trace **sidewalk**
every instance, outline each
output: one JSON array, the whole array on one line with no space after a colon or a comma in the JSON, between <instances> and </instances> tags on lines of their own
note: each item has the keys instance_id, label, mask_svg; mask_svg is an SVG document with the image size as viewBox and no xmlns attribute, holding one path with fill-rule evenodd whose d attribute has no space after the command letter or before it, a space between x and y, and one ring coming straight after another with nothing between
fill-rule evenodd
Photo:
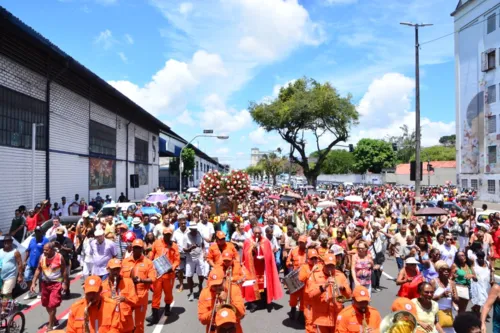
<instances>
[{"instance_id":1,"label":"sidewalk","mask_svg":"<svg viewBox=\"0 0 500 333\"><path fill-rule=\"evenodd\" d=\"M480 201L475 201L474 203L474 207L479 208L481 208L483 204L486 204L488 208L488 209L495 210L499 210L500 212L500 203L495 203Z\"/></svg>"}]
</instances>

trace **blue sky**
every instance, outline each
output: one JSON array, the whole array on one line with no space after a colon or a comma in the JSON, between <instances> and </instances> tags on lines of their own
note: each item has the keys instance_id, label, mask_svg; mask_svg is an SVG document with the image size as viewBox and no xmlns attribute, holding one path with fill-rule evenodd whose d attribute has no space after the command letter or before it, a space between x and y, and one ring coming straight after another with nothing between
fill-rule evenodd
<instances>
[{"instance_id":1,"label":"blue sky","mask_svg":"<svg viewBox=\"0 0 500 333\"><path fill-rule=\"evenodd\" d=\"M453 19L450 15L457 1L442 0L246 0L1 0L1 4L25 22L140 105L171 126L173 130L188 140L206 127L230 136L225 142L209 138L200 139L199 145L202 150L238 168L246 167L250 160L250 148L255 147L264 150L288 147L275 133L266 133L254 123L246 109L249 102L275 97L281 86L305 75L320 81L329 81L343 94L351 93L361 115L360 124L351 130L350 144L364 137L379 138L398 134L400 125L414 126L414 32L412 28L399 25L400 21L427 22L435 24L420 31L421 51L421 107L424 145L435 145L440 136L455 133L455 113L453 35L434 42L424 43L453 32ZM320 142L324 147L333 138L325 136Z\"/></svg>"}]
</instances>

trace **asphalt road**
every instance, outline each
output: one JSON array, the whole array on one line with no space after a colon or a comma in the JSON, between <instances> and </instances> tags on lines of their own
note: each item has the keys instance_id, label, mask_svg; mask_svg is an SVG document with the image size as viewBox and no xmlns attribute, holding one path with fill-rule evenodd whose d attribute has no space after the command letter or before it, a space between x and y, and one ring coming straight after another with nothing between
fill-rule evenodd
<instances>
[{"instance_id":1,"label":"asphalt road","mask_svg":"<svg viewBox=\"0 0 500 333\"><path fill-rule=\"evenodd\" d=\"M248 312L242 322L244 332L267 332L286 333L304 331L298 324L289 320L287 314L289 310L288 301L289 296L286 295L274 305L274 309L270 314L265 310L259 310L254 313ZM163 317L158 325L146 327L146 333L158 333L163 331L192 332L204 332L204 328L197 319L197 301L189 302L187 298L187 291L181 292L174 291L175 300L172 309L172 315L167 318ZM373 294L371 305L378 309L383 317L390 312L390 308L398 289L394 281L389 279L397 276L397 267L394 259L389 258L384 265L384 273L381 284L385 289L381 292ZM28 301L23 300L23 295L18 298L19 302L27 304L31 303L31 308L24 310L27 322L25 332L33 333L44 332L43 328L47 321L47 315L39 299ZM58 329L64 329L70 306L77 299L81 298L83 293L79 271L72 275L71 293L72 300L64 301L58 311L58 317L61 323ZM492 331L490 324L487 331Z\"/></svg>"}]
</instances>

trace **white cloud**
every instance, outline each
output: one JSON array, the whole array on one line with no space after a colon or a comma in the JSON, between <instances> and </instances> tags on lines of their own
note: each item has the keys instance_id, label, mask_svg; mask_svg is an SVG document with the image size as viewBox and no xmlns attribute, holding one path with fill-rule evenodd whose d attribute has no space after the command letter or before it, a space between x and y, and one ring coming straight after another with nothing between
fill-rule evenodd
<instances>
[{"instance_id":1,"label":"white cloud","mask_svg":"<svg viewBox=\"0 0 500 333\"><path fill-rule=\"evenodd\" d=\"M261 127L258 127L258 128L248 134L248 137L253 144L258 145L275 145L276 143L277 142L282 140L282 139L278 137L278 135L272 132L269 133L265 131L265 129Z\"/></svg>"},{"instance_id":2,"label":"white cloud","mask_svg":"<svg viewBox=\"0 0 500 333\"><path fill-rule=\"evenodd\" d=\"M217 133L224 132L228 133L231 132L235 132L247 127L252 121L250 114L247 110L238 111L232 108L226 107L221 98L217 94L213 94L207 97L206 97L203 103L204 111L200 113L200 123L206 128L212 129Z\"/></svg>"},{"instance_id":3,"label":"white cloud","mask_svg":"<svg viewBox=\"0 0 500 333\"><path fill-rule=\"evenodd\" d=\"M382 139L390 136L401 135L401 126L407 125L412 132L415 128L415 112L411 110L414 97L414 80L399 73L388 73L383 76L373 81L369 86L368 90L360 101L357 109L360 114L360 123L357 127L353 128L353 134L349 141L355 143L363 138L377 138ZM444 135L448 135L455 132L455 122L451 122L447 123L439 121L433 121L427 117L421 117L422 137L422 146L437 145L440 137Z\"/></svg>"},{"instance_id":4,"label":"white cloud","mask_svg":"<svg viewBox=\"0 0 500 333\"><path fill-rule=\"evenodd\" d=\"M373 42L377 40L373 35L371 32L358 32L351 34L347 35L343 35L339 37L339 41L342 43L349 45L347 46L355 47L367 44L368 43Z\"/></svg>"},{"instance_id":5,"label":"white cloud","mask_svg":"<svg viewBox=\"0 0 500 333\"><path fill-rule=\"evenodd\" d=\"M124 53L123 52L119 52L117 53L121 60L126 64L128 63L128 59Z\"/></svg>"},{"instance_id":6,"label":"white cloud","mask_svg":"<svg viewBox=\"0 0 500 333\"><path fill-rule=\"evenodd\" d=\"M125 41L129 44L131 45L134 44L134 40L132 36L131 35L127 33L127 34L124 35Z\"/></svg>"},{"instance_id":7,"label":"white cloud","mask_svg":"<svg viewBox=\"0 0 500 333\"><path fill-rule=\"evenodd\" d=\"M94 43L102 47L106 50L111 49L116 42L116 41L113 36L112 32L108 29L105 30L99 33L99 35L95 38Z\"/></svg>"},{"instance_id":8,"label":"white cloud","mask_svg":"<svg viewBox=\"0 0 500 333\"><path fill-rule=\"evenodd\" d=\"M229 148L225 147L224 147L217 149L215 153L218 154L225 154L229 153Z\"/></svg>"},{"instance_id":9,"label":"white cloud","mask_svg":"<svg viewBox=\"0 0 500 333\"><path fill-rule=\"evenodd\" d=\"M188 126L193 126L195 125L195 121L193 119L190 112L188 110L184 110L184 112L177 117L176 120L177 123Z\"/></svg>"},{"instance_id":10,"label":"white cloud","mask_svg":"<svg viewBox=\"0 0 500 333\"><path fill-rule=\"evenodd\" d=\"M118 3L118 0L95 0L95 2L101 5L106 6L113 5Z\"/></svg>"},{"instance_id":11,"label":"white cloud","mask_svg":"<svg viewBox=\"0 0 500 333\"><path fill-rule=\"evenodd\" d=\"M189 2L184 2L179 5L179 13L183 14L184 15L188 15L193 9L193 4Z\"/></svg>"},{"instance_id":12,"label":"white cloud","mask_svg":"<svg viewBox=\"0 0 500 333\"><path fill-rule=\"evenodd\" d=\"M222 60L218 54L210 54L203 50L201 50L196 52L193 56L192 63L192 70L200 76L220 75L225 76L228 74L227 73Z\"/></svg>"}]
</instances>

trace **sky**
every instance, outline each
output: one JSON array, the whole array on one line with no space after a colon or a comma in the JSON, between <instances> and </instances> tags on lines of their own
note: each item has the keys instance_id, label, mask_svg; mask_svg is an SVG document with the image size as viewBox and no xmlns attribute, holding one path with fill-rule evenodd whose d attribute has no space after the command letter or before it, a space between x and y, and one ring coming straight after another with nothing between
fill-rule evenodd
<instances>
[{"instance_id":1,"label":"sky","mask_svg":"<svg viewBox=\"0 0 500 333\"><path fill-rule=\"evenodd\" d=\"M457 0L181 0L0 0L0 4L124 94L171 127L174 132L189 140L206 129L212 129L217 134L229 135L229 139L201 138L194 143L206 153L235 168L244 168L249 165L251 147L270 152L280 147L287 152L290 146L275 133L268 133L253 121L247 109L251 101L260 102L277 97L280 88L299 78L306 76L321 82L329 82L343 95L351 94L360 116L359 125L352 128L348 142L354 144L362 138L382 138L401 134L400 127L405 124L413 130L415 122L415 55L414 28L398 24L403 21L435 24L419 30L420 44L422 146L436 145L441 136L455 134L455 79L453 49L453 18L449 15L455 8ZM326 135L320 139L321 148L327 146L334 138ZM308 142L308 151L313 152L315 145L313 137Z\"/></svg>"}]
</instances>

